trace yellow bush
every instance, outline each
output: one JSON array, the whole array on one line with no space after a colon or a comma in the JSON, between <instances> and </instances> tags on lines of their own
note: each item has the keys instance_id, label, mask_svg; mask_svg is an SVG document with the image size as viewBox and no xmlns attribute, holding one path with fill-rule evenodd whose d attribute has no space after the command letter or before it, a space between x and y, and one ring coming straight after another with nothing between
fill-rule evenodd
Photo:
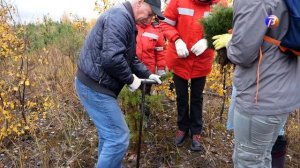
<instances>
[{"instance_id":1,"label":"yellow bush","mask_svg":"<svg viewBox=\"0 0 300 168\"><path fill-rule=\"evenodd\" d=\"M53 105L53 101L42 94L29 94L34 91L36 85L35 82L38 78L30 75L30 71L34 68L32 61L26 54L26 50L24 36L24 28L21 26L15 26L11 15L15 10L11 5L4 6L1 0L0 17L0 77L1 75L0 84L0 141L9 136L12 138L25 134L26 131L32 131L37 125L37 121L46 117L46 113Z\"/></svg>"}]
</instances>

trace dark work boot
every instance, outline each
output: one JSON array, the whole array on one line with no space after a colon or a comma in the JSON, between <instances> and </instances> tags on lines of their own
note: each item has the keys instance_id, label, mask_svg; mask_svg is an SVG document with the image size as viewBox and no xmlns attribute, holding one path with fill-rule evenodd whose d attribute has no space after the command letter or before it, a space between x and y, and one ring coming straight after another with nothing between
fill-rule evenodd
<instances>
[{"instance_id":1,"label":"dark work boot","mask_svg":"<svg viewBox=\"0 0 300 168\"><path fill-rule=\"evenodd\" d=\"M176 134L176 136L174 140L174 145L178 147L179 147L183 146L186 136L186 132L179 130L178 130Z\"/></svg>"},{"instance_id":2,"label":"dark work boot","mask_svg":"<svg viewBox=\"0 0 300 168\"><path fill-rule=\"evenodd\" d=\"M201 135L200 134L196 134L192 136L192 141L191 150L194 151L201 151L202 150L202 146L200 141L201 137Z\"/></svg>"},{"instance_id":3,"label":"dark work boot","mask_svg":"<svg viewBox=\"0 0 300 168\"><path fill-rule=\"evenodd\" d=\"M272 153L271 151L272 157L272 168L284 168L285 158L286 153L287 149L287 141L285 137L281 135L279 135L272 149Z\"/></svg>"}]
</instances>

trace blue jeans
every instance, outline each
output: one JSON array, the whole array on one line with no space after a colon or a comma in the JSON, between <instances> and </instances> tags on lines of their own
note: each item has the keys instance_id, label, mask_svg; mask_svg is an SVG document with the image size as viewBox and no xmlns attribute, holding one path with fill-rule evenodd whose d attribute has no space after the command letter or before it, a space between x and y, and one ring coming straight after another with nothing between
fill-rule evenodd
<instances>
[{"instance_id":1,"label":"blue jeans","mask_svg":"<svg viewBox=\"0 0 300 168\"><path fill-rule=\"evenodd\" d=\"M235 109L234 114L234 130L235 142L233 158L234 166L236 168L271 168L271 151L274 144L279 134L280 130L285 123L289 114L285 114L269 116L257 115L253 115L242 112Z\"/></svg>"},{"instance_id":2,"label":"blue jeans","mask_svg":"<svg viewBox=\"0 0 300 168\"><path fill-rule=\"evenodd\" d=\"M232 86L232 90L231 101L228 112L227 125L227 130L233 130L234 126L233 125L234 110L236 98L237 93L236 88L233 84Z\"/></svg>"},{"instance_id":3,"label":"blue jeans","mask_svg":"<svg viewBox=\"0 0 300 168\"><path fill-rule=\"evenodd\" d=\"M78 96L85 109L96 127L98 132L98 159L96 167L99 168L121 168L123 158L127 151L129 143L129 130L124 117L123 113L120 108L116 99L110 96L96 92L83 84L77 79L75 79L75 85Z\"/></svg>"}]
</instances>

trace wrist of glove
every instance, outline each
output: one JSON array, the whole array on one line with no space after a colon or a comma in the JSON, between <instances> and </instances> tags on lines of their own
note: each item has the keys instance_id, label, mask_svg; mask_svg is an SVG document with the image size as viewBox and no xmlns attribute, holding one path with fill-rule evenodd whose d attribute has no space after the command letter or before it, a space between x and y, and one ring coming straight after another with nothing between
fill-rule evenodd
<instances>
[{"instance_id":1,"label":"wrist of glove","mask_svg":"<svg viewBox=\"0 0 300 168\"><path fill-rule=\"evenodd\" d=\"M192 46L191 51L197 56L201 55L208 47L207 41L206 39L202 39L200 40Z\"/></svg>"},{"instance_id":2,"label":"wrist of glove","mask_svg":"<svg viewBox=\"0 0 300 168\"><path fill-rule=\"evenodd\" d=\"M141 79L139 79L134 73L133 75L134 79L132 83L128 86L129 90L129 91L133 92L138 89L141 84Z\"/></svg>"},{"instance_id":3,"label":"wrist of glove","mask_svg":"<svg viewBox=\"0 0 300 168\"><path fill-rule=\"evenodd\" d=\"M217 35L212 37L213 41L214 40L213 44L215 49L218 50L220 49L228 46L230 39L231 41L232 35L233 34L230 34L226 33L228 34Z\"/></svg>"},{"instance_id":4,"label":"wrist of glove","mask_svg":"<svg viewBox=\"0 0 300 168\"><path fill-rule=\"evenodd\" d=\"M157 70L157 73L156 74L160 76L165 76L166 75L166 71L162 69L163 70Z\"/></svg>"},{"instance_id":5,"label":"wrist of glove","mask_svg":"<svg viewBox=\"0 0 300 168\"><path fill-rule=\"evenodd\" d=\"M179 38L179 40L178 38L175 42L175 46L177 54L179 58L184 58L188 57L189 53L189 52L186 45L184 41Z\"/></svg>"},{"instance_id":6,"label":"wrist of glove","mask_svg":"<svg viewBox=\"0 0 300 168\"><path fill-rule=\"evenodd\" d=\"M161 84L162 82L160 79L161 76L155 74L151 74L149 77L149 79L156 81L158 84Z\"/></svg>"}]
</instances>

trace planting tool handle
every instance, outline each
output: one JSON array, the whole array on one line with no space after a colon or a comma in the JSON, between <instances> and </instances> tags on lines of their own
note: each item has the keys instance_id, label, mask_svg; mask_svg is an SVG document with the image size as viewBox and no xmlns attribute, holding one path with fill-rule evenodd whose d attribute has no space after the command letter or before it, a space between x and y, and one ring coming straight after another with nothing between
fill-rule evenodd
<instances>
[{"instance_id":1,"label":"planting tool handle","mask_svg":"<svg viewBox=\"0 0 300 168\"><path fill-rule=\"evenodd\" d=\"M144 84L158 84L155 80L149 79L141 79L141 83Z\"/></svg>"}]
</instances>

